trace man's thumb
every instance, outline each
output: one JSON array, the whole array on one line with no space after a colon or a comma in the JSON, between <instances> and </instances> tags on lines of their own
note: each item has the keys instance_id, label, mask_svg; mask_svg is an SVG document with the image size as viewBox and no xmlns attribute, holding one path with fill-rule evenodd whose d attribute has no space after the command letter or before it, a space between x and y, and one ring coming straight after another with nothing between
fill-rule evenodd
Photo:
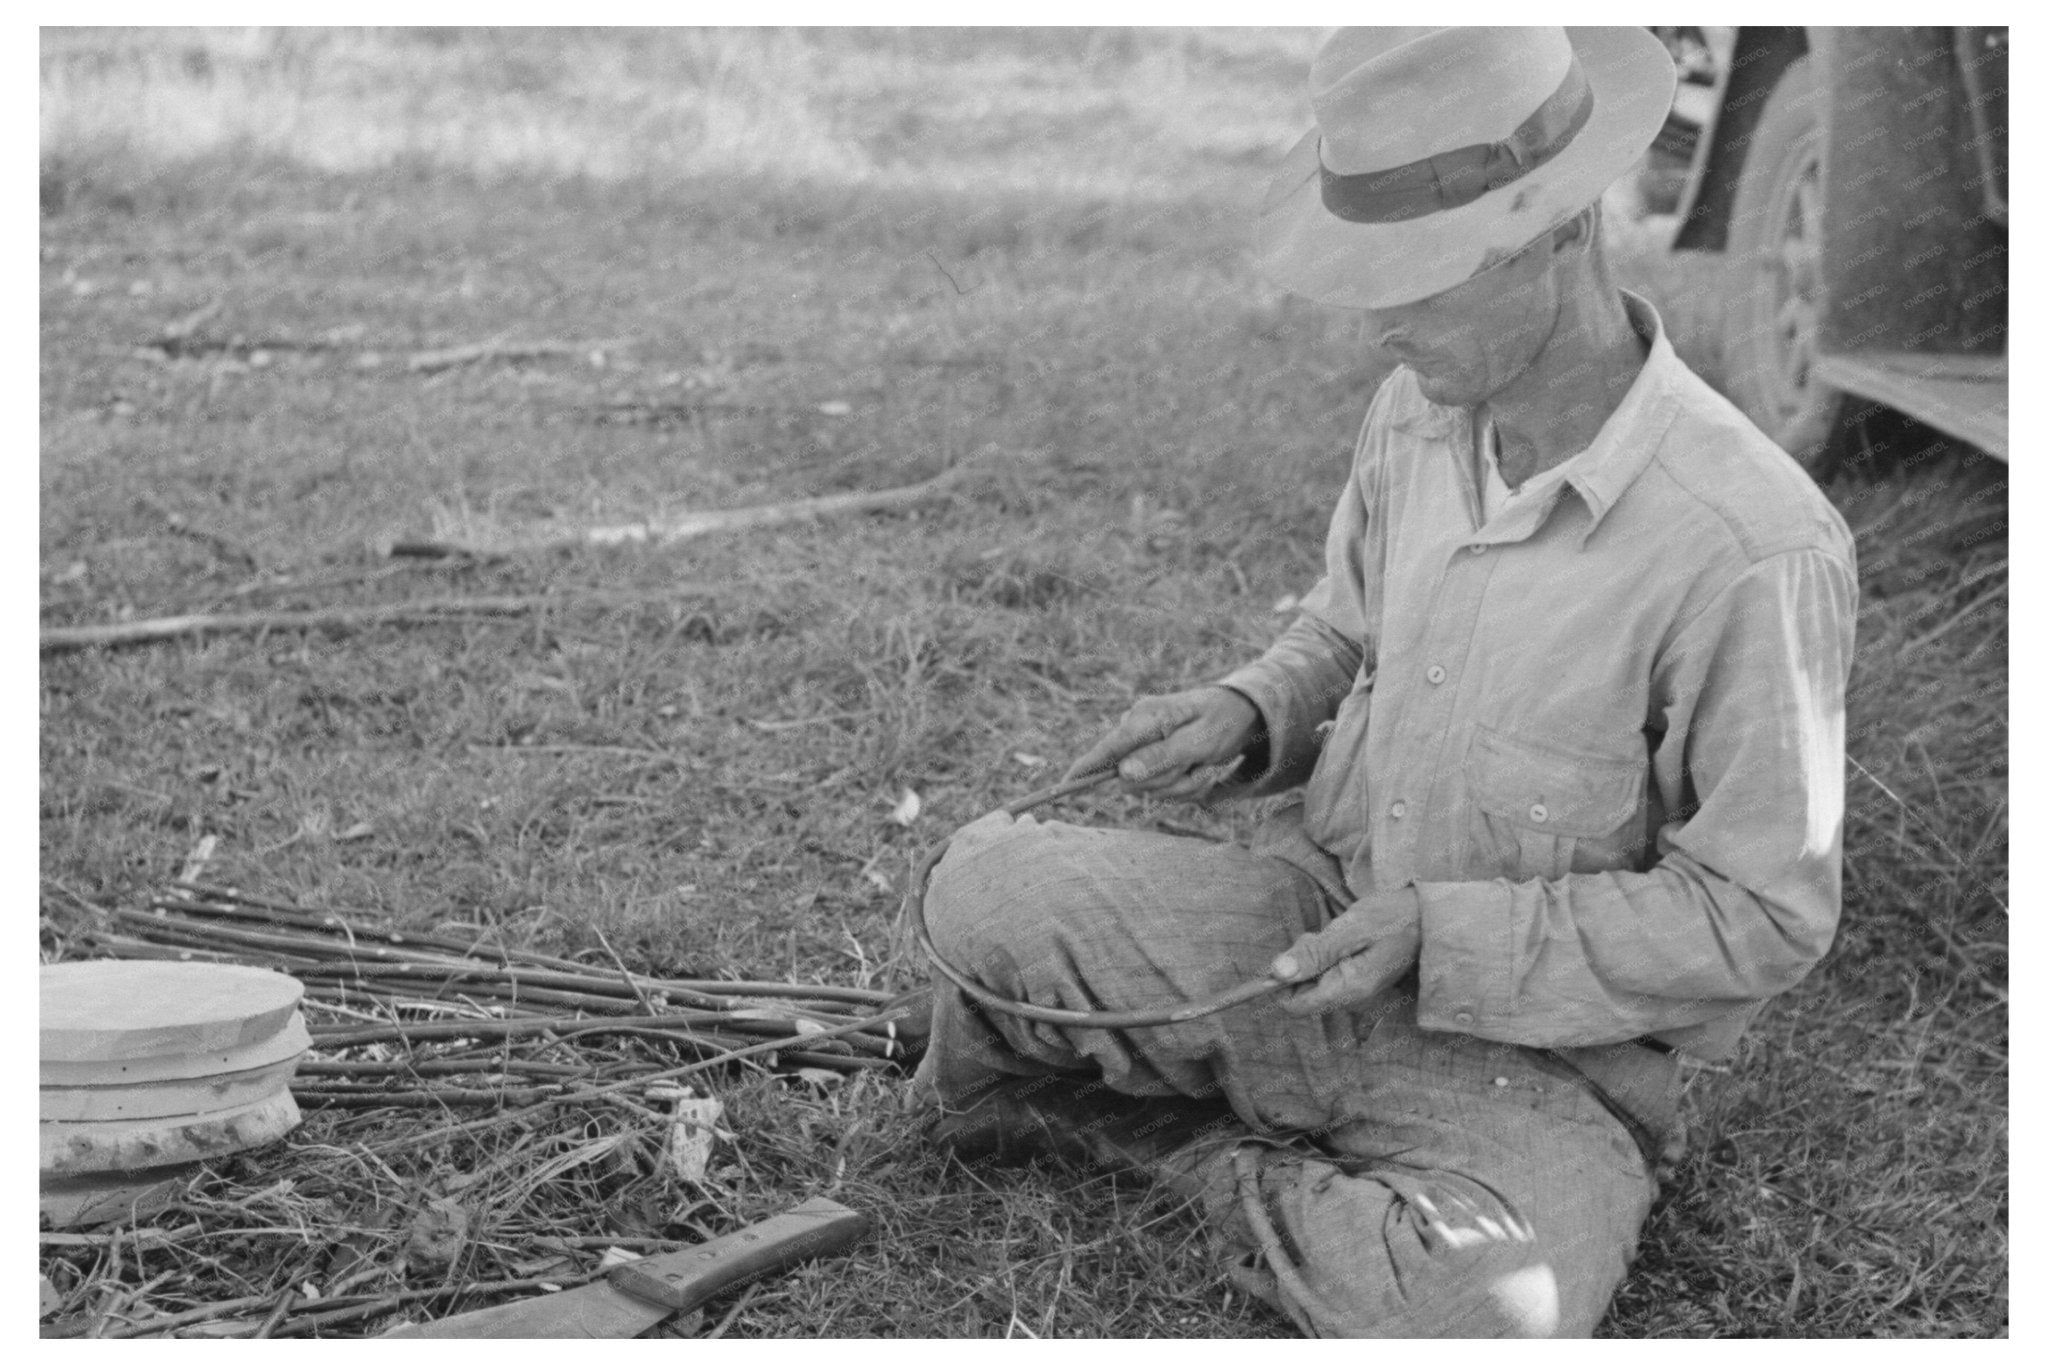
<instances>
[{"instance_id":1,"label":"man's thumb","mask_svg":"<svg viewBox=\"0 0 2048 1365\"><path fill-rule=\"evenodd\" d=\"M1323 930L1303 936L1288 950L1275 959L1271 971L1276 978L1286 981L1306 980L1318 977L1342 960L1360 951L1370 944L1372 936L1364 917L1347 913L1340 916Z\"/></svg>"}]
</instances>

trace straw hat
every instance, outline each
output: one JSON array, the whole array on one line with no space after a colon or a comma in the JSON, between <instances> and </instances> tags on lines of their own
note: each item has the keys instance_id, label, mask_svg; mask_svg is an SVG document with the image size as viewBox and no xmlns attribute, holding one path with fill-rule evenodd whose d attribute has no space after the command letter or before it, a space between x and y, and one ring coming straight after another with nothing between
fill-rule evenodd
<instances>
[{"instance_id":1,"label":"straw hat","mask_svg":"<svg viewBox=\"0 0 2048 1365\"><path fill-rule=\"evenodd\" d=\"M1641 27L1387 28L1337 29L1320 48L1309 73L1316 124L1289 153L1257 221L1254 260L1261 272L1287 290L1339 307L1376 308L1425 299L1502 260L1591 203L1646 150L1672 107L1675 66L1658 39Z\"/></svg>"}]
</instances>

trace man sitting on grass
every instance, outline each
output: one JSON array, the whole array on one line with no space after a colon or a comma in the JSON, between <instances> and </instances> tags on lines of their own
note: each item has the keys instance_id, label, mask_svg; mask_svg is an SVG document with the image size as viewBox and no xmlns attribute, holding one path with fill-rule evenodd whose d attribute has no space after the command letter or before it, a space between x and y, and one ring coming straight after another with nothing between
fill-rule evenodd
<instances>
[{"instance_id":1,"label":"man sitting on grass","mask_svg":"<svg viewBox=\"0 0 2048 1365\"><path fill-rule=\"evenodd\" d=\"M1317 125L1293 152L1259 222L1258 264L1287 290L1355 310L1397 369L1373 400L1328 534L1325 575L1266 656L1209 687L1141 700L1073 772L1116 770L1130 787L1185 798L1305 791L1270 814L1252 847L993 816L964 829L931 879L926 912L937 949L999 996L1067 1008L1128 1011L1195 1000L1271 972L1293 991L1177 1025L1117 1030L1049 1027L973 1003L941 979L917 1094L939 1112L931 1137L964 1157L1054 1154L1141 1168L1199 1203L1229 1249L1229 1274L1317 1335L1586 1335L1597 1325L1630 1261L1663 1157L1675 1149L1678 1058L1725 1058L1762 1002L1794 985L1829 946L1839 912L1844 694L1856 603L1852 542L1841 520L1793 461L1676 359L1648 302L1618 289L1603 258L1599 194L1645 150L1668 109L1675 77L1661 46L1641 29L1350 29L1328 39L1310 73Z\"/></svg>"}]
</instances>

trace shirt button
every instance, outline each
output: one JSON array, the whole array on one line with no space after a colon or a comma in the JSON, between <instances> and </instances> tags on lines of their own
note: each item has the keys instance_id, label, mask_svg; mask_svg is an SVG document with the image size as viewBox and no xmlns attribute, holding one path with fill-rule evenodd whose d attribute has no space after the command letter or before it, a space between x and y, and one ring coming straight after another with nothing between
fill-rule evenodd
<instances>
[{"instance_id":1,"label":"shirt button","mask_svg":"<svg viewBox=\"0 0 2048 1365\"><path fill-rule=\"evenodd\" d=\"M1546 806L1540 802L1531 806L1529 810L1529 817L1532 822L1540 824L1548 821L1549 813Z\"/></svg>"},{"instance_id":2,"label":"shirt button","mask_svg":"<svg viewBox=\"0 0 2048 1365\"><path fill-rule=\"evenodd\" d=\"M1405 801L1397 800L1389 806L1388 813L1391 818L1398 820L1404 817L1407 809Z\"/></svg>"},{"instance_id":3,"label":"shirt button","mask_svg":"<svg viewBox=\"0 0 2048 1365\"><path fill-rule=\"evenodd\" d=\"M1504 1076L1496 1076L1493 1080L1493 1085L1498 1088L1505 1088L1510 1085L1510 1081L1508 1077Z\"/></svg>"},{"instance_id":4,"label":"shirt button","mask_svg":"<svg viewBox=\"0 0 2048 1365\"><path fill-rule=\"evenodd\" d=\"M1454 1014L1454 1022L1462 1026L1471 1026L1475 1021L1475 1014L1469 1010L1460 1010Z\"/></svg>"},{"instance_id":5,"label":"shirt button","mask_svg":"<svg viewBox=\"0 0 2048 1365\"><path fill-rule=\"evenodd\" d=\"M1430 684L1442 684L1447 676L1446 670L1440 665L1432 665L1426 670L1425 677Z\"/></svg>"}]
</instances>

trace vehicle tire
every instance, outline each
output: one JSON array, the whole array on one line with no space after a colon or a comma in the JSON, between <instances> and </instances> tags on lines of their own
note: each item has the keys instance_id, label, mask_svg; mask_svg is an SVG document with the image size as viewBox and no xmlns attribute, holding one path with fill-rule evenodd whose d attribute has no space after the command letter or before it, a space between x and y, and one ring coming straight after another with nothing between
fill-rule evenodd
<instances>
[{"instance_id":1,"label":"vehicle tire","mask_svg":"<svg viewBox=\"0 0 2048 1365\"><path fill-rule=\"evenodd\" d=\"M1818 480L1830 470L1843 402L1842 393L1821 383L1815 374L1823 312L1820 213L1823 175L1822 92L1811 56L1800 56L1788 65L1768 98L1751 137L1735 195L1724 266L1726 308L1722 333L1724 374L1729 395L1744 412Z\"/></svg>"}]
</instances>

